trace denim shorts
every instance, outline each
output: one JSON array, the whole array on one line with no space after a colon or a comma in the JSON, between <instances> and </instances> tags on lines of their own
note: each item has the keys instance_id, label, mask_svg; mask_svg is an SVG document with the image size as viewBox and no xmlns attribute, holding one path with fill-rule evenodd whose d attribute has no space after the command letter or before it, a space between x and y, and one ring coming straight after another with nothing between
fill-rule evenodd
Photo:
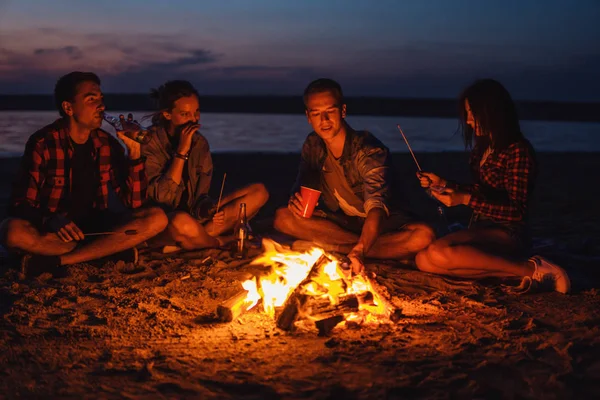
<instances>
[{"instance_id":1,"label":"denim shorts","mask_svg":"<svg viewBox=\"0 0 600 400\"><path fill-rule=\"evenodd\" d=\"M520 250L527 251L531 248L531 238L528 230L526 226L512 222L494 220L481 215L474 214L470 221L469 228L494 229L498 229L504 231L514 240L515 244Z\"/></svg>"}]
</instances>

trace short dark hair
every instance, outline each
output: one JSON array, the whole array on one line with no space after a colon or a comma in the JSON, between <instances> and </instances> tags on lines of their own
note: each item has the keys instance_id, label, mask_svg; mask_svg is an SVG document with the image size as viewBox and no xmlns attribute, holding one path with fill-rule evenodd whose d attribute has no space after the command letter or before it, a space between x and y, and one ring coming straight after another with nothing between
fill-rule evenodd
<instances>
[{"instance_id":1,"label":"short dark hair","mask_svg":"<svg viewBox=\"0 0 600 400\"><path fill-rule=\"evenodd\" d=\"M321 78L311 82L304 91L303 98L304 103L306 108L308 98L311 94L326 92L331 92L337 99L341 107L344 101L342 89L340 84L332 79L325 78Z\"/></svg>"},{"instance_id":2,"label":"short dark hair","mask_svg":"<svg viewBox=\"0 0 600 400\"><path fill-rule=\"evenodd\" d=\"M488 145L494 150L501 151L522 138L518 116L515 104L508 91L498 81L491 79L482 79L474 82L461 93L458 104L464 140L466 148L477 147L479 151L484 151ZM466 123L467 113L464 100L468 101L475 122L483 132L483 136L476 136L474 130Z\"/></svg>"},{"instance_id":3,"label":"short dark hair","mask_svg":"<svg viewBox=\"0 0 600 400\"><path fill-rule=\"evenodd\" d=\"M56 107L62 117L66 117L67 115L63 109L62 104L64 101L73 102L76 95L78 87L81 83L90 81L99 85L102 83L96 73L75 71L60 77L55 86L54 93L54 99Z\"/></svg>"},{"instance_id":4,"label":"short dark hair","mask_svg":"<svg viewBox=\"0 0 600 400\"><path fill-rule=\"evenodd\" d=\"M172 110L175 106L176 101L183 97L195 96L199 99L199 93L189 81L183 80L172 80L165 83L156 89L151 89L150 97L156 101L158 110L151 115L153 124L164 123L162 119L162 112Z\"/></svg>"}]
</instances>

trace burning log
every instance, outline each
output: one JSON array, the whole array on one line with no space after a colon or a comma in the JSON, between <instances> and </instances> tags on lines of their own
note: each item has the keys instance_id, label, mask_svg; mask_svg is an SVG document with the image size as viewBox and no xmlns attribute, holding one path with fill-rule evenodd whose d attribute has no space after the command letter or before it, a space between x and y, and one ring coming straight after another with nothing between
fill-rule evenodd
<instances>
[{"instance_id":1,"label":"burning log","mask_svg":"<svg viewBox=\"0 0 600 400\"><path fill-rule=\"evenodd\" d=\"M292 293L287 299L282 312L278 315L276 326L283 330L288 330L292 329L293 325L297 318L299 313L304 307L310 296L303 293L304 286L309 283L318 272L321 267L331 262L332 261L324 253L313 265L306 278L298 285L296 287Z\"/></svg>"},{"instance_id":2,"label":"burning log","mask_svg":"<svg viewBox=\"0 0 600 400\"><path fill-rule=\"evenodd\" d=\"M350 295L342 297L338 304L332 305L328 298L322 299L317 299L313 298L309 303L310 318L315 321L315 325L319 332L319 336L327 336L337 325L345 320L345 314L359 311L359 298L355 295Z\"/></svg>"},{"instance_id":3,"label":"burning log","mask_svg":"<svg viewBox=\"0 0 600 400\"><path fill-rule=\"evenodd\" d=\"M344 317L341 315L336 315L314 322L319 332L319 336L326 336L340 323L344 321Z\"/></svg>"},{"instance_id":4,"label":"burning log","mask_svg":"<svg viewBox=\"0 0 600 400\"><path fill-rule=\"evenodd\" d=\"M307 304L307 309L311 319L317 320L317 321L326 319L331 317L359 311L359 302L356 295L348 295L341 298L338 304L332 305L328 298L318 298L312 297L310 301Z\"/></svg>"},{"instance_id":5,"label":"burning log","mask_svg":"<svg viewBox=\"0 0 600 400\"><path fill-rule=\"evenodd\" d=\"M240 316L246 311L249 304L247 300L248 291L244 289L239 292L222 303L217 307L217 314L220 321L225 322L231 322L236 319Z\"/></svg>"}]
</instances>

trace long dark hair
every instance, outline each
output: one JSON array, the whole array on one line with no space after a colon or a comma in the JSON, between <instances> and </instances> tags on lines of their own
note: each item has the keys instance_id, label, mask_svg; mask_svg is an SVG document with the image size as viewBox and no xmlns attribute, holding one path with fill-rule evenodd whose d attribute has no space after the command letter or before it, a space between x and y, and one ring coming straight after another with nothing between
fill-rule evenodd
<instances>
[{"instance_id":1,"label":"long dark hair","mask_svg":"<svg viewBox=\"0 0 600 400\"><path fill-rule=\"evenodd\" d=\"M498 82L492 79L484 79L476 81L465 89L461 94L459 100L459 113L464 142L467 149L476 149L482 152L489 146L495 151L500 151L523 138L520 127L515 104L507 90ZM474 129L467 124L467 113L464 100L468 101L476 125L484 135L480 136L475 135Z\"/></svg>"},{"instance_id":2,"label":"long dark hair","mask_svg":"<svg viewBox=\"0 0 600 400\"><path fill-rule=\"evenodd\" d=\"M182 80L171 80L173 81L168 81L156 89L151 89L150 97L156 101L157 107L157 111L150 115L153 125L166 125L168 121L163 117L163 112L170 111L174 108L175 102L181 98L194 95L199 99L199 94L192 84L188 81Z\"/></svg>"}]
</instances>

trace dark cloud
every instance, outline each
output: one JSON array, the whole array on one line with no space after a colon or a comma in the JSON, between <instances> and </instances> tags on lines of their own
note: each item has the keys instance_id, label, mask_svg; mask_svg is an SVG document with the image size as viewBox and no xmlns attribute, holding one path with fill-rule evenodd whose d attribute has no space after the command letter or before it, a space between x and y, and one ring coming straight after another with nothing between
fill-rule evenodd
<instances>
[{"instance_id":1,"label":"dark cloud","mask_svg":"<svg viewBox=\"0 0 600 400\"><path fill-rule=\"evenodd\" d=\"M61 48L45 48L35 49L33 54L37 56L42 56L51 55L59 57L65 56L69 59L74 60L78 60L82 58L83 54L81 50L76 46L65 46Z\"/></svg>"},{"instance_id":2,"label":"dark cloud","mask_svg":"<svg viewBox=\"0 0 600 400\"><path fill-rule=\"evenodd\" d=\"M86 35L87 45L39 48L29 54L16 53L17 49L0 48L0 93L49 93L59 76L80 65L100 74L105 92L143 93L169 79L187 79L194 83L203 94L242 95L246 94L267 95L299 95L307 83L316 78L326 76L339 80L347 94L353 96L418 97L456 97L462 88L476 78L491 77L502 81L517 99L572 101L600 101L600 54L562 55L524 47L507 49L500 46L484 46L479 44L441 43L426 43L359 51L347 58L348 62L335 64L336 60L334 52L329 63L316 59L314 66L306 67L249 64L234 66L221 65L225 57L216 49L182 47L180 38L167 35L147 35L141 38L118 39L118 35ZM108 68L103 63L83 64L90 55L109 54L118 68ZM42 69L49 60L72 60L58 70L47 71ZM125 69L113 60L120 58L131 61ZM12 71L12 75L3 73L3 69Z\"/></svg>"}]
</instances>

